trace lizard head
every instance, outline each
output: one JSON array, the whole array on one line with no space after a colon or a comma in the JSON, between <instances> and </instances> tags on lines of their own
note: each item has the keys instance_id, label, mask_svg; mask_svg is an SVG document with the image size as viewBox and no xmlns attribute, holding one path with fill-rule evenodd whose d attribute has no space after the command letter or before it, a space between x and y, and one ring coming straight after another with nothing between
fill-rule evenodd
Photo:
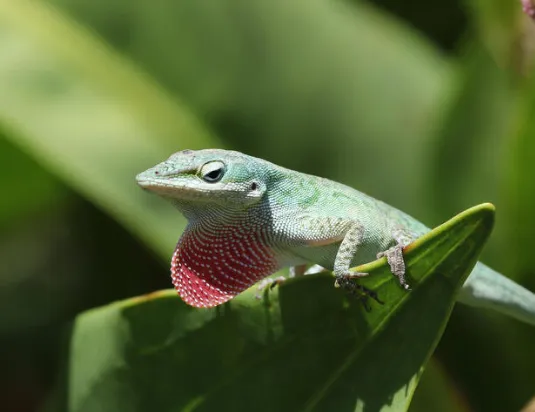
<instances>
[{"instance_id":1,"label":"lizard head","mask_svg":"<svg viewBox=\"0 0 535 412\"><path fill-rule=\"evenodd\" d=\"M183 300L190 305L197 307L212 307L227 301L259 280L276 271L278 264L273 252L265 242L262 232L270 213L262 213L261 218L250 219L250 214L242 212L247 209L257 210L250 205L260 204L275 169L266 162L237 152L210 149L197 151L185 150L174 154L165 161L138 175L137 182L143 188L154 192L171 200L191 222L199 223L188 226L176 246L171 265L171 274L174 286Z\"/></svg>"},{"instance_id":2,"label":"lizard head","mask_svg":"<svg viewBox=\"0 0 535 412\"><path fill-rule=\"evenodd\" d=\"M266 178L268 173L261 160L238 152L216 149L194 150L184 150L171 155L168 159L141 173L136 177L137 183L143 188L156 193L171 200L178 207L182 209L201 204L206 208L210 205L239 208L248 206L259 201L266 191Z\"/></svg>"}]
</instances>

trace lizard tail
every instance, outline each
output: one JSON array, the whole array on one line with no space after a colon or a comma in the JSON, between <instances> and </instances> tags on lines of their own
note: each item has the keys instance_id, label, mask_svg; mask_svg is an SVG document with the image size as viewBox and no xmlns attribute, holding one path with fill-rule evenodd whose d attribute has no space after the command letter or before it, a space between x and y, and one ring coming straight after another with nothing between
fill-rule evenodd
<instances>
[{"instance_id":1,"label":"lizard tail","mask_svg":"<svg viewBox=\"0 0 535 412\"><path fill-rule=\"evenodd\" d=\"M535 325L535 294L495 271L483 264L478 262L468 278L465 282L457 298L458 301L471 306L493 309L497 311L515 318L528 324Z\"/></svg>"}]
</instances>

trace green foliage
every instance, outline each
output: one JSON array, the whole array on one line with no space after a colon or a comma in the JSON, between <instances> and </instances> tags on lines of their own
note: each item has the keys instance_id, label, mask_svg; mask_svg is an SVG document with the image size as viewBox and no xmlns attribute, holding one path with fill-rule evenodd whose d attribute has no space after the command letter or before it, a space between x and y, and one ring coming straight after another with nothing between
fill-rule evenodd
<instances>
[{"instance_id":1,"label":"green foliage","mask_svg":"<svg viewBox=\"0 0 535 412\"><path fill-rule=\"evenodd\" d=\"M223 307L201 310L184 305L173 291L158 292L89 311L75 321L70 355L69 410L75 412L110 410L144 411L153 408L160 411L183 410L246 410L253 403L256 410L371 410L402 411L407 409L426 361L437 344L453 305L456 293L470 272L494 224L494 207L486 204L462 213L415 242L406 251L407 272L413 289L408 293L400 287L384 258L355 270L371 274L361 282L376 291L385 303L365 312L358 301L333 288L333 277L324 275L313 275L291 279L271 293L267 289L263 301L254 299L255 288L251 288Z\"/></svg>"},{"instance_id":2,"label":"green foliage","mask_svg":"<svg viewBox=\"0 0 535 412\"><path fill-rule=\"evenodd\" d=\"M141 164L159 161L175 149L174 136L181 136L181 143L193 147L219 145L195 119L141 73L79 27L62 19L56 12L48 7L31 5L20 2L8 2L0 6L0 49L5 51L0 68L0 119L14 131L17 143L35 155L74 187L100 205L110 210L119 220L132 228L152 244L168 252L182 222L181 217L168 206L148 205L145 197L132 182ZM8 53L15 48L19 53Z\"/></svg>"},{"instance_id":3,"label":"green foliage","mask_svg":"<svg viewBox=\"0 0 535 412\"><path fill-rule=\"evenodd\" d=\"M376 335L364 328L365 320L390 311L389 305L367 314L345 302L326 276L293 281L269 296L270 307L245 295L219 311L192 311L170 295L147 298L132 304L116 304L82 314L76 321L72 353L66 351L65 325L86 309L169 286L167 261L185 221L169 204L136 188L133 176L179 149L223 146L256 155L289 167L342 181L409 212L432 226L473 204L490 201L497 205L496 231L483 255L490 265L535 290L533 225L535 132L533 58L534 24L522 14L518 3L505 0L430 3L423 0L395 1L263 0L165 0L158 2L119 0L22 0L0 2L0 179L3 189L0 218L0 341L4 349L1 396L20 410L67 410L67 398L81 409L101 401L80 391L102 391L110 394L111 410L137 410L136 396L147 397L149 389L161 390L162 396L152 400L150 409L181 391L189 403L195 382L188 382L192 370L172 369L175 364L230 355L218 364L220 386L202 387L206 403L234 382L257 383L263 370L278 374L259 384L251 403L268 406L267 393L282 406L285 397L297 403L326 382L326 371L315 384L300 378L313 379L316 368L335 368L335 360L357 349L358 366L343 372L355 380L332 386L354 408L357 386L363 390L383 373L394 382L397 362L380 369L361 366L384 356L366 351L380 351L383 344L367 345L357 337L369 333L375 343L396 330L387 327ZM411 404L412 411L443 410L519 410L533 396L534 330L501 317L457 307ZM411 342L422 343L418 368L436 343L424 336L439 336L454 291L449 287L441 302L422 292L441 279L437 273L413 292L403 310L423 318L405 328ZM304 321L301 350L275 345L270 353L266 343L286 338L286 325L296 329ZM313 317L326 304L340 315L316 326ZM416 379L407 392L383 384L377 388L407 401ZM307 332L321 336L330 327L342 340L305 339ZM218 341L199 347L189 340L217 332ZM169 337L175 340L153 353L137 353L137 348L155 347ZM284 368L293 349L300 377ZM82 383L91 378L104 379L99 389ZM254 358L258 363L273 361L259 370L245 360ZM288 380L290 388L269 388ZM414 376L405 369L404 386ZM249 374L239 375L232 366L237 365ZM176 388L174 378L191 386ZM67 380L78 389L74 398ZM331 346L346 345L339 354ZM142 384L158 382L160 389ZM396 336L387 347L395 350Z\"/></svg>"},{"instance_id":4,"label":"green foliage","mask_svg":"<svg viewBox=\"0 0 535 412\"><path fill-rule=\"evenodd\" d=\"M234 0L164 1L157 8L148 2L109 2L52 0L62 5L75 16L105 34L111 42L146 68L234 147L294 169L323 175L352 184L385 200L396 200L398 206L419 213L427 208L415 209L411 199L424 197L421 177L426 171L423 162L411 162L415 157L423 159L429 148L428 136L440 111L440 104L449 88L453 73L450 59L408 27L361 1L353 5L322 0L262 1ZM113 28L108 21L119 21L129 34L128 41L109 33ZM358 156L358 174L353 167L357 153L373 153L374 156ZM392 169L403 184L391 179ZM176 135L175 146L184 136Z\"/></svg>"},{"instance_id":5,"label":"green foliage","mask_svg":"<svg viewBox=\"0 0 535 412\"><path fill-rule=\"evenodd\" d=\"M19 151L7 141L2 138L0 133L0 162L6 169L19 170L19 173L7 174L0 174L0 185L3 187L10 187L9 194L10 202L0 202L0 228L5 228L10 222L22 219L29 213L34 213L40 209L54 206L57 199L63 197L62 188L58 181L44 171L30 158Z\"/></svg>"}]
</instances>

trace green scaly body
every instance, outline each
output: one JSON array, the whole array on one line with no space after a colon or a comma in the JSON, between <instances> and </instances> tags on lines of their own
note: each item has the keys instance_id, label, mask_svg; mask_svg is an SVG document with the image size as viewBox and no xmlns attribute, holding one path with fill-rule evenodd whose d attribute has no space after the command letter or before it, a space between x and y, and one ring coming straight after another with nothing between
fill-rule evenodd
<instances>
[{"instance_id":1,"label":"green scaly body","mask_svg":"<svg viewBox=\"0 0 535 412\"><path fill-rule=\"evenodd\" d=\"M178 292L188 304L199 307L211 307L222 303L283 267L315 263L333 271L340 284L347 285L349 279L363 275L350 272L349 268L373 260L378 256L386 256L394 274L398 277L402 286L408 288L404 278L404 267L401 248L430 230L412 217L376 199L340 183L294 171L238 152L214 149L196 151L185 150L137 176L139 185L170 199L190 222L178 243L172 261L172 278ZM479 262L460 291L459 301L475 306L493 308L529 323L535 324L535 295Z\"/></svg>"}]
</instances>

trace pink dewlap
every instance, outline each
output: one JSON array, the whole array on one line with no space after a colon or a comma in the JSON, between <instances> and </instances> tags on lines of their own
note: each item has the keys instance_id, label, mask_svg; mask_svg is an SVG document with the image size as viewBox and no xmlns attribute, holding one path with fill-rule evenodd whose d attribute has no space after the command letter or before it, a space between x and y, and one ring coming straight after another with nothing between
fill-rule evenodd
<instances>
[{"instance_id":1,"label":"pink dewlap","mask_svg":"<svg viewBox=\"0 0 535 412\"><path fill-rule=\"evenodd\" d=\"M188 304L195 307L214 307L231 299L260 280L277 270L277 264L273 254L265 244L261 234L257 232L242 233L232 227L221 227L216 232L204 231L199 228L185 234L180 240L173 255L171 266L172 281L181 298Z\"/></svg>"}]
</instances>

